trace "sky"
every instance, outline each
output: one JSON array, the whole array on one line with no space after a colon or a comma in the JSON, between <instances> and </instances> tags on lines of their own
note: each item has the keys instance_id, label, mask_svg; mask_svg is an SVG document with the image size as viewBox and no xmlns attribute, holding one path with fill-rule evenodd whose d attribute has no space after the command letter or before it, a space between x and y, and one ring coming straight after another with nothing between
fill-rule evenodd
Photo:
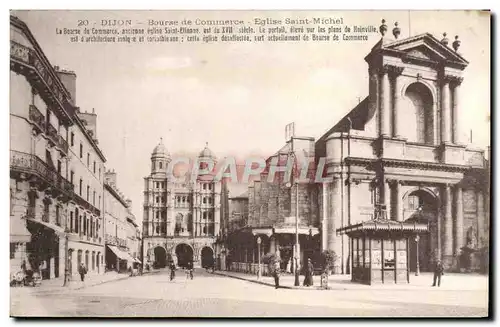
<instances>
[{"instance_id":1,"label":"sky","mask_svg":"<svg viewBox=\"0 0 500 327\"><path fill-rule=\"evenodd\" d=\"M345 24L378 27L382 18L386 19L390 34L395 20L400 24L401 38L428 32L440 39L445 31L452 42L456 34L461 40L460 54L469 61L461 88L461 106L458 121L462 134L461 141L468 142L471 129L473 145L485 148L490 142L490 15L471 11L435 11L431 12L403 11L349 11L327 12L268 11L23 11L13 13L27 23L52 65L75 71L77 78L76 102L83 112L95 110L97 116L97 138L107 160L106 167L117 171L117 187L134 202L132 210L140 223L142 216L144 178L150 173L150 154L161 138L170 153L198 153L207 145L220 158L233 155L242 158L252 155L268 157L285 144L285 125L294 121L296 134L318 138L368 94L368 68L364 58L380 38L380 34L369 34L368 41L329 43L286 43L146 44L86 44L70 43L67 37L55 35L56 28L74 28L78 20L127 19L142 21L149 19L238 19L300 17L310 16L343 18ZM231 189L231 195L237 195L245 190L244 184Z\"/></svg>"}]
</instances>

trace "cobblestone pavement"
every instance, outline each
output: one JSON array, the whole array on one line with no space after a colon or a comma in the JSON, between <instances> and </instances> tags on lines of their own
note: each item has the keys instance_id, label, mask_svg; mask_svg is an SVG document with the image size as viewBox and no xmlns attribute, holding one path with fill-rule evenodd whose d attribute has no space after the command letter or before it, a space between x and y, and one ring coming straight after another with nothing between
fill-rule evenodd
<instances>
[{"instance_id":1,"label":"cobblestone pavement","mask_svg":"<svg viewBox=\"0 0 500 327\"><path fill-rule=\"evenodd\" d=\"M11 315L22 316L63 316L68 317L81 316L104 317L279 317L302 316L313 317L386 316L457 316L479 317L487 315L488 294L486 290L464 290L432 289L414 290L376 289L372 290L360 289L321 291L312 291L288 289L278 289L241 280L211 274L198 269L193 280L187 279L182 270L178 271L175 281L170 281L168 271L111 282L78 290L66 290L41 294L22 292L11 294Z\"/></svg>"}]
</instances>

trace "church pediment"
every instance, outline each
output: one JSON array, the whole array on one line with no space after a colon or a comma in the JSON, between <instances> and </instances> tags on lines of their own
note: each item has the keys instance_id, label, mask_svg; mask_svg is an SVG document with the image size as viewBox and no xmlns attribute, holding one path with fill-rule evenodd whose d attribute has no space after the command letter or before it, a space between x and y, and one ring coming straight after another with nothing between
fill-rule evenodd
<instances>
[{"instance_id":1,"label":"church pediment","mask_svg":"<svg viewBox=\"0 0 500 327\"><path fill-rule=\"evenodd\" d=\"M383 49L395 51L404 57L427 60L435 62L450 62L464 67L467 66L468 62L448 45L445 45L429 33L416 36L392 42L383 46Z\"/></svg>"}]
</instances>

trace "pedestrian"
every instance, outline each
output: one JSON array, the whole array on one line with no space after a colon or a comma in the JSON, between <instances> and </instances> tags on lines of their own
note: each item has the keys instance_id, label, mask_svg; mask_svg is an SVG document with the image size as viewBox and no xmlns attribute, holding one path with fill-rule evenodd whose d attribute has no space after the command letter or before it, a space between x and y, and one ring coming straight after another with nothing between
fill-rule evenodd
<instances>
[{"instance_id":1,"label":"pedestrian","mask_svg":"<svg viewBox=\"0 0 500 327\"><path fill-rule=\"evenodd\" d=\"M171 282L174 278L175 280L175 273L176 267L174 262L172 261L170 264L170 280Z\"/></svg>"},{"instance_id":2,"label":"pedestrian","mask_svg":"<svg viewBox=\"0 0 500 327\"><path fill-rule=\"evenodd\" d=\"M191 261L190 260L187 264L186 277L186 279L191 278L189 279L193 280L193 268L194 270L193 266L193 262Z\"/></svg>"},{"instance_id":3,"label":"pedestrian","mask_svg":"<svg viewBox=\"0 0 500 327\"><path fill-rule=\"evenodd\" d=\"M274 263L274 269L273 274L275 282L275 289L278 289L279 287L279 281L281 270L279 257L278 259L277 257Z\"/></svg>"},{"instance_id":4,"label":"pedestrian","mask_svg":"<svg viewBox=\"0 0 500 327\"><path fill-rule=\"evenodd\" d=\"M432 287L436 286L436 280L437 282L438 287L440 287L441 277L443 274L444 276L444 269L441 260L438 259L436 262L434 269L433 283Z\"/></svg>"},{"instance_id":5,"label":"pedestrian","mask_svg":"<svg viewBox=\"0 0 500 327\"><path fill-rule=\"evenodd\" d=\"M307 263L305 267L305 276L304 280L303 285L308 287L313 285L313 279L314 267L310 258L309 258Z\"/></svg>"},{"instance_id":6,"label":"pedestrian","mask_svg":"<svg viewBox=\"0 0 500 327\"><path fill-rule=\"evenodd\" d=\"M84 282L85 276L87 272L87 269L83 263L82 262L79 268L79 272L81 279L82 282Z\"/></svg>"}]
</instances>

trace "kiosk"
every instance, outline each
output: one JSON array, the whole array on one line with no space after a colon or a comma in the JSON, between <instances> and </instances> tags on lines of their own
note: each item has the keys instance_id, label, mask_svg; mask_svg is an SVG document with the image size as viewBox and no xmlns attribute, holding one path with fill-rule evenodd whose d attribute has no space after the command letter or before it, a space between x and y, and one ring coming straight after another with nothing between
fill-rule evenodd
<instances>
[{"instance_id":1,"label":"kiosk","mask_svg":"<svg viewBox=\"0 0 500 327\"><path fill-rule=\"evenodd\" d=\"M380 214L375 213L375 219L337 229L337 235L347 234L350 238L351 246L352 269L351 278L352 282L368 284L393 283L409 283L409 255L409 240L420 233L425 233L429 230L427 224L412 222L401 222L385 219L385 210L384 206L379 206Z\"/></svg>"}]
</instances>

